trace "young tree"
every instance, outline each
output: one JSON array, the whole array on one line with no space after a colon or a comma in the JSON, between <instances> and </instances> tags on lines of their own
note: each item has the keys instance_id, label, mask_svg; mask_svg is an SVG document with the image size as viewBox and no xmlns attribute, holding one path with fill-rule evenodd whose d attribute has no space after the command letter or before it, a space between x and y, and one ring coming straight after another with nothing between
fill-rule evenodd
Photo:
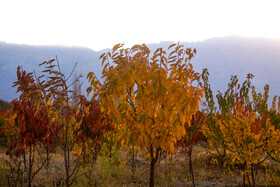
<instances>
[{"instance_id":1,"label":"young tree","mask_svg":"<svg viewBox=\"0 0 280 187\"><path fill-rule=\"evenodd\" d=\"M11 165L16 167L14 171L19 171L17 177L13 177L15 186L19 180L23 186L24 178L24 174L28 173L28 186L32 186L32 181L34 177L45 164L49 165L49 153L50 147L54 148L57 144L62 149L64 158L65 185L68 186L72 185L80 175L78 175L80 167L90 162L91 166L89 170L83 171L81 175L85 174L90 177L93 169L93 164L96 159L103 141L104 134L113 130L112 124L108 118L100 112L100 104L96 101L87 101L85 97L78 95L80 90L77 85L79 77L75 77L74 83L67 83L74 71L67 77L61 72L59 61L56 59L57 65L53 65L54 59L49 61L44 62L39 65L45 65L45 69L42 76L37 77L35 73L27 73L19 67L17 72L18 80L14 84L21 93L19 100L12 101L12 107L9 113L8 120L6 127L6 133L9 133L11 137L10 147L7 153L12 159ZM34 168L35 157L43 158L43 155L37 151L37 147L45 147L47 152L47 157L43 159L42 163L35 171ZM73 84L77 86L73 92L70 88ZM24 167L22 171L22 163L20 157L23 157ZM28 159L26 159L26 152L28 152ZM70 104L73 99L75 103Z\"/></svg>"},{"instance_id":2,"label":"young tree","mask_svg":"<svg viewBox=\"0 0 280 187\"><path fill-rule=\"evenodd\" d=\"M68 83L76 66L76 64L69 76L66 76L62 73L59 61L54 59L41 63L40 66L45 66L44 74L36 78L37 81L38 89L34 89L32 93L41 92L41 104L45 107L49 122L55 122L56 126L50 125L50 129L57 145L60 147L63 152L64 159L65 185L70 187L76 181L81 164L80 160L82 159L82 154L78 154L76 158L72 153L78 140L80 127L82 122L82 118L76 118L75 114L79 110L76 104L73 107L71 104L72 99L71 94L74 92L71 90L71 86L76 83L81 76L75 78L74 82ZM59 131L55 131L55 129L59 129ZM77 99L77 92L75 97ZM52 63L56 61L56 64Z\"/></svg>"},{"instance_id":3,"label":"young tree","mask_svg":"<svg viewBox=\"0 0 280 187\"><path fill-rule=\"evenodd\" d=\"M24 174L27 173L28 183L30 187L35 176L42 168L46 162L46 158L43 158L40 152L40 147L48 145L48 141L45 141L50 138L50 134L47 116L46 112L44 107L40 106L35 97L31 97L30 90L37 87L31 74L28 74L19 67L18 66L17 72L17 76L18 80L13 84L18 87L18 91L21 92L19 99L13 100L11 103L11 109L8 113L8 117L7 124L5 129L7 134L12 137L9 142L9 148L7 153L10 157L11 175L13 176L9 178L10 184L16 185L19 180L22 186ZM42 159L40 164L36 169L34 164L36 157ZM15 169L16 166L17 173L17 177L14 177L13 173ZM22 162L20 160L21 157L23 157L23 162L24 168L21 167ZM38 154L35 154L36 150Z\"/></svg>"},{"instance_id":4,"label":"young tree","mask_svg":"<svg viewBox=\"0 0 280 187\"><path fill-rule=\"evenodd\" d=\"M43 104L47 109L47 115L50 122L55 122L59 131L55 131L54 127L50 126L51 131L57 145L62 149L64 156L65 185L69 186L73 185L78 177L85 174L90 177L93 169L93 164L96 159L101 146L104 134L105 134L113 129L109 119L100 110L99 102L93 100L89 102L83 96L79 95L80 86L79 81L80 76L75 78L73 82L69 82L75 67L73 69L70 75L66 76L62 73L59 62L56 58L57 65L52 63L56 60L52 60L41 63L40 65L45 65L44 75L37 78L38 85L38 89L33 91L34 93L38 91L42 93L42 100ZM91 163L90 169L84 171L78 175L80 168L89 162ZM70 90L72 85L74 85L74 90ZM70 104L74 99L75 103ZM72 154L75 152L76 150L76 154Z\"/></svg>"},{"instance_id":5,"label":"young tree","mask_svg":"<svg viewBox=\"0 0 280 187\"><path fill-rule=\"evenodd\" d=\"M215 111L215 115L212 115L210 119L215 123L212 126L208 124L203 127L205 136L207 137L209 142L219 148L225 150L230 158L231 162L240 164L243 168L242 174L243 176L243 184L246 185L246 175L247 177L247 181L255 186L255 176L254 172L255 168L268 158L268 154L272 151L279 140L279 131L277 130L270 124L269 117L263 113L265 106L265 102L257 102L261 104L255 105L255 111L253 108L249 97L252 75L248 74L247 78L241 86L238 84L238 80L236 76L232 76L228 89L224 94L218 93L217 97L220 109ZM262 112L257 114L257 110Z\"/></svg>"},{"instance_id":6,"label":"young tree","mask_svg":"<svg viewBox=\"0 0 280 187\"><path fill-rule=\"evenodd\" d=\"M136 45L131 48L123 49L121 44L116 44L111 52L100 56L103 65L102 77L105 79L103 84L96 78L92 72L87 75L92 85L86 90L89 92L94 89L93 99L98 97L101 103L101 111L106 111L108 115L115 122L116 126L120 131L119 136L123 137L124 133L128 139L133 136L135 145L139 147L146 148L150 157L150 186L154 186L154 168L159 156L162 151L173 152L176 142L182 138L186 131L184 126L186 122L190 124L192 116L198 109L200 101L203 95L203 89L202 85L199 81L200 75L194 71L190 61L196 52L196 50L192 51L190 48L184 49L182 45L173 44L168 48L172 50L169 55L161 48L156 50L152 56L149 49L145 44L141 45Z\"/></svg>"},{"instance_id":7,"label":"young tree","mask_svg":"<svg viewBox=\"0 0 280 187\"><path fill-rule=\"evenodd\" d=\"M73 84L67 82L70 78L73 72L67 77L61 72L60 65L57 59L57 65L52 63L56 60L44 61L41 65L45 65L45 69L42 76L37 77L36 74L21 72L19 67L18 70L18 80L15 84L22 93L20 97L20 101L13 102L13 110L11 120L17 128L15 136L21 139L11 148L21 146L16 150L15 155L22 153L25 155L23 149L26 145L30 147L30 153L31 159L28 159L33 162L34 152L32 147L37 140L37 138L45 142L47 153L51 145L57 145L62 149L64 156L65 186L69 186L73 184L77 178L78 170L79 172L81 155L74 159L72 152L73 151L78 138L78 132L82 121L80 117L79 122L74 114L78 108L71 106L71 96L72 91L70 88ZM29 161L30 167L30 171L33 165ZM11 150L10 153L14 153Z\"/></svg>"}]
</instances>

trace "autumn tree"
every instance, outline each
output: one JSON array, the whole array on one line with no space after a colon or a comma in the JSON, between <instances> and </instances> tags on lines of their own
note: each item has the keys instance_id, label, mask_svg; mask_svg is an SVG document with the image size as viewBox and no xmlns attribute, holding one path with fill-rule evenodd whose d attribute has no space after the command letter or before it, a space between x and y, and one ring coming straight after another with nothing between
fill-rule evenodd
<instances>
[{"instance_id":1,"label":"autumn tree","mask_svg":"<svg viewBox=\"0 0 280 187\"><path fill-rule=\"evenodd\" d=\"M225 151L230 158L230 162L237 163L242 166L243 183L245 186L247 180L250 185L256 186L255 179L255 170L257 166L264 162L268 157L270 152L274 149L277 144L279 131L274 128L270 123L269 117L261 112L257 114L257 111L263 111L266 102L259 102L259 106L258 104L255 111L249 96L250 91L252 75L248 74L241 87L236 76L232 76L230 83L228 84L228 88L223 95L220 91L217 95L217 99L219 104L219 109L214 109L215 115L211 116L210 120L212 120L213 124L207 124L203 127L204 133L210 143L211 144ZM209 109L214 105L209 105Z\"/></svg>"},{"instance_id":2,"label":"autumn tree","mask_svg":"<svg viewBox=\"0 0 280 187\"><path fill-rule=\"evenodd\" d=\"M25 165L25 151L28 147L29 155L29 169L23 169L28 171L29 187L37 171L33 171L35 156L42 156L39 151L35 153L38 142L47 148L47 161L49 161L48 155L49 147L59 146L63 152L65 185L68 186L72 185L81 174L77 175L80 169L82 157L87 150L75 148L82 143L84 136L94 144L99 145L100 139L106 131L106 125L102 125L100 116L98 112L99 108L98 102L88 103L81 99L80 103L71 104L73 92L70 88L76 82L79 77L76 77L74 83L69 82L70 77L74 71L67 77L62 73L58 59L54 65L55 59L49 61L48 60L39 65L46 67L41 76L37 77L36 73L27 73L19 68L17 72L18 80L14 83L21 95L19 99L12 102L12 107L8 121L10 125L8 131L13 136L8 153L11 156L23 156ZM20 158L18 163L14 162L19 172L21 162ZM75 93L75 101L80 97ZM23 174L18 174L19 178L23 179ZM44 165L46 161L44 161L39 169ZM96 109L96 110L89 111L89 109ZM91 156L92 151L87 155ZM46 163L48 167L49 162ZM89 145L88 141L85 142ZM10 130L12 127L13 131ZM84 171L84 173L89 171Z\"/></svg>"},{"instance_id":3,"label":"autumn tree","mask_svg":"<svg viewBox=\"0 0 280 187\"><path fill-rule=\"evenodd\" d=\"M193 57L196 51L189 48L184 49L182 45L178 45L174 44L169 47L169 55L161 48L157 49L153 54L145 44L141 45L136 45L131 48L123 48L122 45L118 44L114 47L112 52L105 53L100 56L103 65L102 78L104 79L103 83L96 78L92 72L88 74L91 85L87 90L89 93L92 89L94 92L93 98L99 98L101 105L101 111L106 111L115 124L120 131L118 136L122 137L125 135L129 140L132 136L135 145L142 148L146 148L150 158L150 186L154 186L154 168L162 151L173 152L176 142L181 139L186 132L184 124L186 123L190 124L192 116L198 109L200 101L203 95L203 88L199 81L200 75L194 71L190 61Z\"/></svg>"},{"instance_id":4,"label":"autumn tree","mask_svg":"<svg viewBox=\"0 0 280 187\"><path fill-rule=\"evenodd\" d=\"M18 66L17 72L17 76L18 80L14 84L17 88L18 92L21 92L19 99L16 99L11 102L11 108L8 114L7 125L6 123L5 133L10 137L9 146L7 153L10 157L10 161L9 164L11 168L11 175L8 177L10 185L16 185L19 181L22 186L23 182L23 178L27 173L28 182L28 186L31 186L34 178L37 173L41 170L45 163L46 163L47 159L43 157L40 151L40 147L48 146L51 138L47 116L46 112L44 107L40 106L35 97L30 96L31 90L37 87L31 73L27 73ZM41 160L41 163L36 168L34 163L36 158ZM21 158L23 158L23 162L22 164Z\"/></svg>"},{"instance_id":5,"label":"autumn tree","mask_svg":"<svg viewBox=\"0 0 280 187\"><path fill-rule=\"evenodd\" d=\"M105 133L113 129L111 124L107 117L100 110L99 102L93 100L89 102L80 93L80 88L79 79L81 76L75 76L73 83L70 80L74 72L76 65L68 76L63 74L58 59L54 59L41 63L40 66L43 66L45 70L42 71L42 75L36 78L37 88L31 90L32 94L40 93L38 99L40 103L45 109L51 133L55 142L62 151L64 160L64 168L65 186L72 186L81 175L91 176L93 168L92 165L96 159ZM91 165L88 170L81 171L81 167L84 167L86 163L90 163ZM73 85L74 90L70 89Z\"/></svg>"},{"instance_id":6,"label":"autumn tree","mask_svg":"<svg viewBox=\"0 0 280 187\"><path fill-rule=\"evenodd\" d=\"M79 112L78 104L71 105L71 101L73 101L72 95L76 95L74 99L76 101L78 97L77 93L71 89L72 85L78 82L78 79L82 76L75 77L75 79L72 83L70 80L73 73L75 69L76 65L74 67L71 73L67 76L62 72L58 59L52 59L52 60L41 63L40 66L43 66L45 70L42 71L43 74L36 78L38 88L31 91L34 93L41 92L41 104L46 108L46 112L49 122L56 124L56 126L50 125L50 129L56 143L61 149L63 153L64 163L64 169L65 185L70 186L74 183L79 176L77 175L80 169L81 164L80 161L82 158L81 154L72 155L75 149L76 142L78 141L79 135L80 127L82 123L82 117L77 118L75 114ZM59 129L59 131L55 131L55 129Z\"/></svg>"}]
</instances>

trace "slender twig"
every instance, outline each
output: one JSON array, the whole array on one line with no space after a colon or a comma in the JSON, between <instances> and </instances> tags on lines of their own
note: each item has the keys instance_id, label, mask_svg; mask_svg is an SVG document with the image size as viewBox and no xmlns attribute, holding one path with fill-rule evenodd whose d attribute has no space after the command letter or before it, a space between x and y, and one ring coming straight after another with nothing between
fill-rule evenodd
<instances>
[{"instance_id":1,"label":"slender twig","mask_svg":"<svg viewBox=\"0 0 280 187\"><path fill-rule=\"evenodd\" d=\"M76 69L77 63L77 61L72 69L71 73L69 75L65 80L67 82L72 75L75 69Z\"/></svg>"}]
</instances>

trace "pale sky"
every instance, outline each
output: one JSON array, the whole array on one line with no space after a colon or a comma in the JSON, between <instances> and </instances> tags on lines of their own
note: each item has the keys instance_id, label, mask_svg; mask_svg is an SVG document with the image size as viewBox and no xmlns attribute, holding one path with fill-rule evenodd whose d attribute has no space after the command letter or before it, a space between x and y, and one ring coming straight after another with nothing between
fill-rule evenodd
<instances>
[{"instance_id":1,"label":"pale sky","mask_svg":"<svg viewBox=\"0 0 280 187\"><path fill-rule=\"evenodd\" d=\"M214 37L219 37L235 35L254 37L264 37L280 39L280 0L274 0L191 0L138 0L75 0L0 0L0 41L4 41L10 43L15 43L35 45L55 45L78 46L88 47L95 50L100 50L105 48L109 48L118 43L124 43L128 47L134 44L149 43L156 43L163 41L185 42L198 41Z\"/></svg>"}]
</instances>

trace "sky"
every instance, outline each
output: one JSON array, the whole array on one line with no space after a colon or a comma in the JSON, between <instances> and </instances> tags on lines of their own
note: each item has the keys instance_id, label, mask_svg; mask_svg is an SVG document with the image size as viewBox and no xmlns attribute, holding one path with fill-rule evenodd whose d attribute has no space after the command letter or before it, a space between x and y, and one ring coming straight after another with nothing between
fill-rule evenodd
<instances>
[{"instance_id":1,"label":"sky","mask_svg":"<svg viewBox=\"0 0 280 187\"><path fill-rule=\"evenodd\" d=\"M274 0L191 0L111 0L19 0L0 0L0 40L9 43L13 43L35 45L56 45L88 47L94 50L99 50L107 48L111 48L118 43L124 43L127 48L135 44L150 43L158 43L162 41L187 42L199 41L215 37L222 37L235 35L249 37L258 37L275 38L280 39L280 0Z\"/></svg>"}]
</instances>

